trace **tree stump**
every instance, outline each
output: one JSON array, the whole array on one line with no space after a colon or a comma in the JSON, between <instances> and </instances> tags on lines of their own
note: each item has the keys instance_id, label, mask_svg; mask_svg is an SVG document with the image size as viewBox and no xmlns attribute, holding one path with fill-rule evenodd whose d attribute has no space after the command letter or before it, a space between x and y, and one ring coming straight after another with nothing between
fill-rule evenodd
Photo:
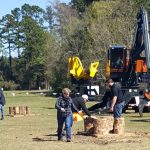
<instances>
[{"instance_id":1,"label":"tree stump","mask_svg":"<svg viewBox=\"0 0 150 150\"><path fill-rule=\"evenodd\" d=\"M103 135L109 134L112 129L113 129L114 119L112 116L99 116L97 117L88 117L84 119L85 134L86 133L88 135L98 136ZM124 118L122 119L121 117L120 120L118 123L118 129L116 133L117 134L122 134L124 131Z\"/></svg>"}]
</instances>

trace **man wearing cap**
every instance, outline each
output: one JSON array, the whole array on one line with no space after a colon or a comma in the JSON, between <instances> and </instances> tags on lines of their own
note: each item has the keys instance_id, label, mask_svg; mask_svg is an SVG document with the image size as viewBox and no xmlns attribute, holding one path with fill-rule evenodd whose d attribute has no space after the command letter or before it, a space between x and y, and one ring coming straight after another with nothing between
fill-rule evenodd
<instances>
[{"instance_id":1,"label":"man wearing cap","mask_svg":"<svg viewBox=\"0 0 150 150\"><path fill-rule=\"evenodd\" d=\"M77 108L78 110L82 110L86 115L91 116L91 115L87 108L85 104L88 100L88 95L84 95L86 94L82 95L81 97L76 97L72 98L72 100L74 104ZM73 107L73 112L77 112L76 111Z\"/></svg>"}]
</instances>

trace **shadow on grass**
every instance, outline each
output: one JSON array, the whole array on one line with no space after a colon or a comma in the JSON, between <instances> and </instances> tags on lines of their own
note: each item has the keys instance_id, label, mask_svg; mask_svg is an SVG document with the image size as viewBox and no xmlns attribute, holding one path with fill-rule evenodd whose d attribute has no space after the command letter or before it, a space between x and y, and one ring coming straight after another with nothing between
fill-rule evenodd
<instances>
[{"instance_id":1,"label":"shadow on grass","mask_svg":"<svg viewBox=\"0 0 150 150\"><path fill-rule=\"evenodd\" d=\"M123 114L137 114L137 112L123 112Z\"/></svg>"},{"instance_id":2,"label":"shadow on grass","mask_svg":"<svg viewBox=\"0 0 150 150\"><path fill-rule=\"evenodd\" d=\"M75 134L78 136L78 135L83 136L93 136L94 138L94 135L92 134L90 134L84 131L79 131Z\"/></svg>"},{"instance_id":3,"label":"shadow on grass","mask_svg":"<svg viewBox=\"0 0 150 150\"><path fill-rule=\"evenodd\" d=\"M49 134L47 135L43 135L46 136L57 136L57 134Z\"/></svg>"},{"instance_id":4,"label":"shadow on grass","mask_svg":"<svg viewBox=\"0 0 150 150\"><path fill-rule=\"evenodd\" d=\"M56 141L58 140L50 139L45 139L37 137L36 138L32 138L33 141L39 142L52 141Z\"/></svg>"},{"instance_id":5,"label":"shadow on grass","mask_svg":"<svg viewBox=\"0 0 150 150\"><path fill-rule=\"evenodd\" d=\"M140 118L142 117L137 114L137 117L136 115L134 116L128 116L128 118Z\"/></svg>"},{"instance_id":6,"label":"shadow on grass","mask_svg":"<svg viewBox=\"0 0 150 150\"><path fill-rule=\"evenodd\" d=\"M55 109L57 108L51 107L43 107L41 108L48 109Z\"/></svg>"},{"instance_id":7,"label":"shadow on grass","mask_svg":"<svg viewBox=\"0 0 150 150\"><path fill-rule=\"evenodd\" d=\"M129 121L136 122L150 122L150 119L142 119L138 120L131 120Z\"/></svg>"}]
</instances>

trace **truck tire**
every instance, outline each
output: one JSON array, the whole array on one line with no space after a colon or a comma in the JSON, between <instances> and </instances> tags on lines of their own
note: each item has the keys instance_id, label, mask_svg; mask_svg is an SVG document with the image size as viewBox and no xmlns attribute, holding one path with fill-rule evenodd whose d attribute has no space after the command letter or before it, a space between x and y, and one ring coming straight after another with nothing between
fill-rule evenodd
<instances>
[{"instance_id":1,"label":"truck tire","mask_svg":"<svg viewBox=\"0 0 150 150\"><path fill-rule=\"evenodd\" d=\"M122 112L122 113L126 113L126 111L128 108L127 104L123 109Z\"/></svg>"},{"instance_id":2,"label":"truck tire","mask_svg":"<svg viewBox=\"0 0 150 150\"><path fill-rule=\"evenodd\" d=\"M134 109L136 114L137 113L139 112L139 108L136 106Z\"/></svg>"},{"instance_id":3,"label":"truck tire","mask_svg":"<svg viewBox=\"0 0 150 150\"><path fill-rule=\"evenodd\" d=\"M150 106L146 107L144 107L143 112L148 113L150 112Z\"/></svg>"}]
</instances>

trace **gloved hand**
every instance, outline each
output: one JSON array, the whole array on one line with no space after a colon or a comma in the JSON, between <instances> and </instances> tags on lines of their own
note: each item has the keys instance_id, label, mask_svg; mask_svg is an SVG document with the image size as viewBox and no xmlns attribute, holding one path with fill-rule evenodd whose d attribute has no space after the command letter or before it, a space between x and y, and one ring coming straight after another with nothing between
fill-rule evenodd
<instances>
[{"instance_id":1,"label":"gloved hand","mask_svg":"<svg viewBox=\"0 0 150 150\"><path fill-rule=\"evenodd\" d=\"M82 115L84 113L82 111L78 111L78 114Z\"/></svg>"},{"instance_id":2,"label":"gloved hand","mask_svg":"<svg viewBox=\"0 0 150 150\"><path fill-rule=\"evenodd\" d=\"M65 109L63 108L60 109L62 110L60 111L65 112Z\"/></svg>"}]
</instances>

